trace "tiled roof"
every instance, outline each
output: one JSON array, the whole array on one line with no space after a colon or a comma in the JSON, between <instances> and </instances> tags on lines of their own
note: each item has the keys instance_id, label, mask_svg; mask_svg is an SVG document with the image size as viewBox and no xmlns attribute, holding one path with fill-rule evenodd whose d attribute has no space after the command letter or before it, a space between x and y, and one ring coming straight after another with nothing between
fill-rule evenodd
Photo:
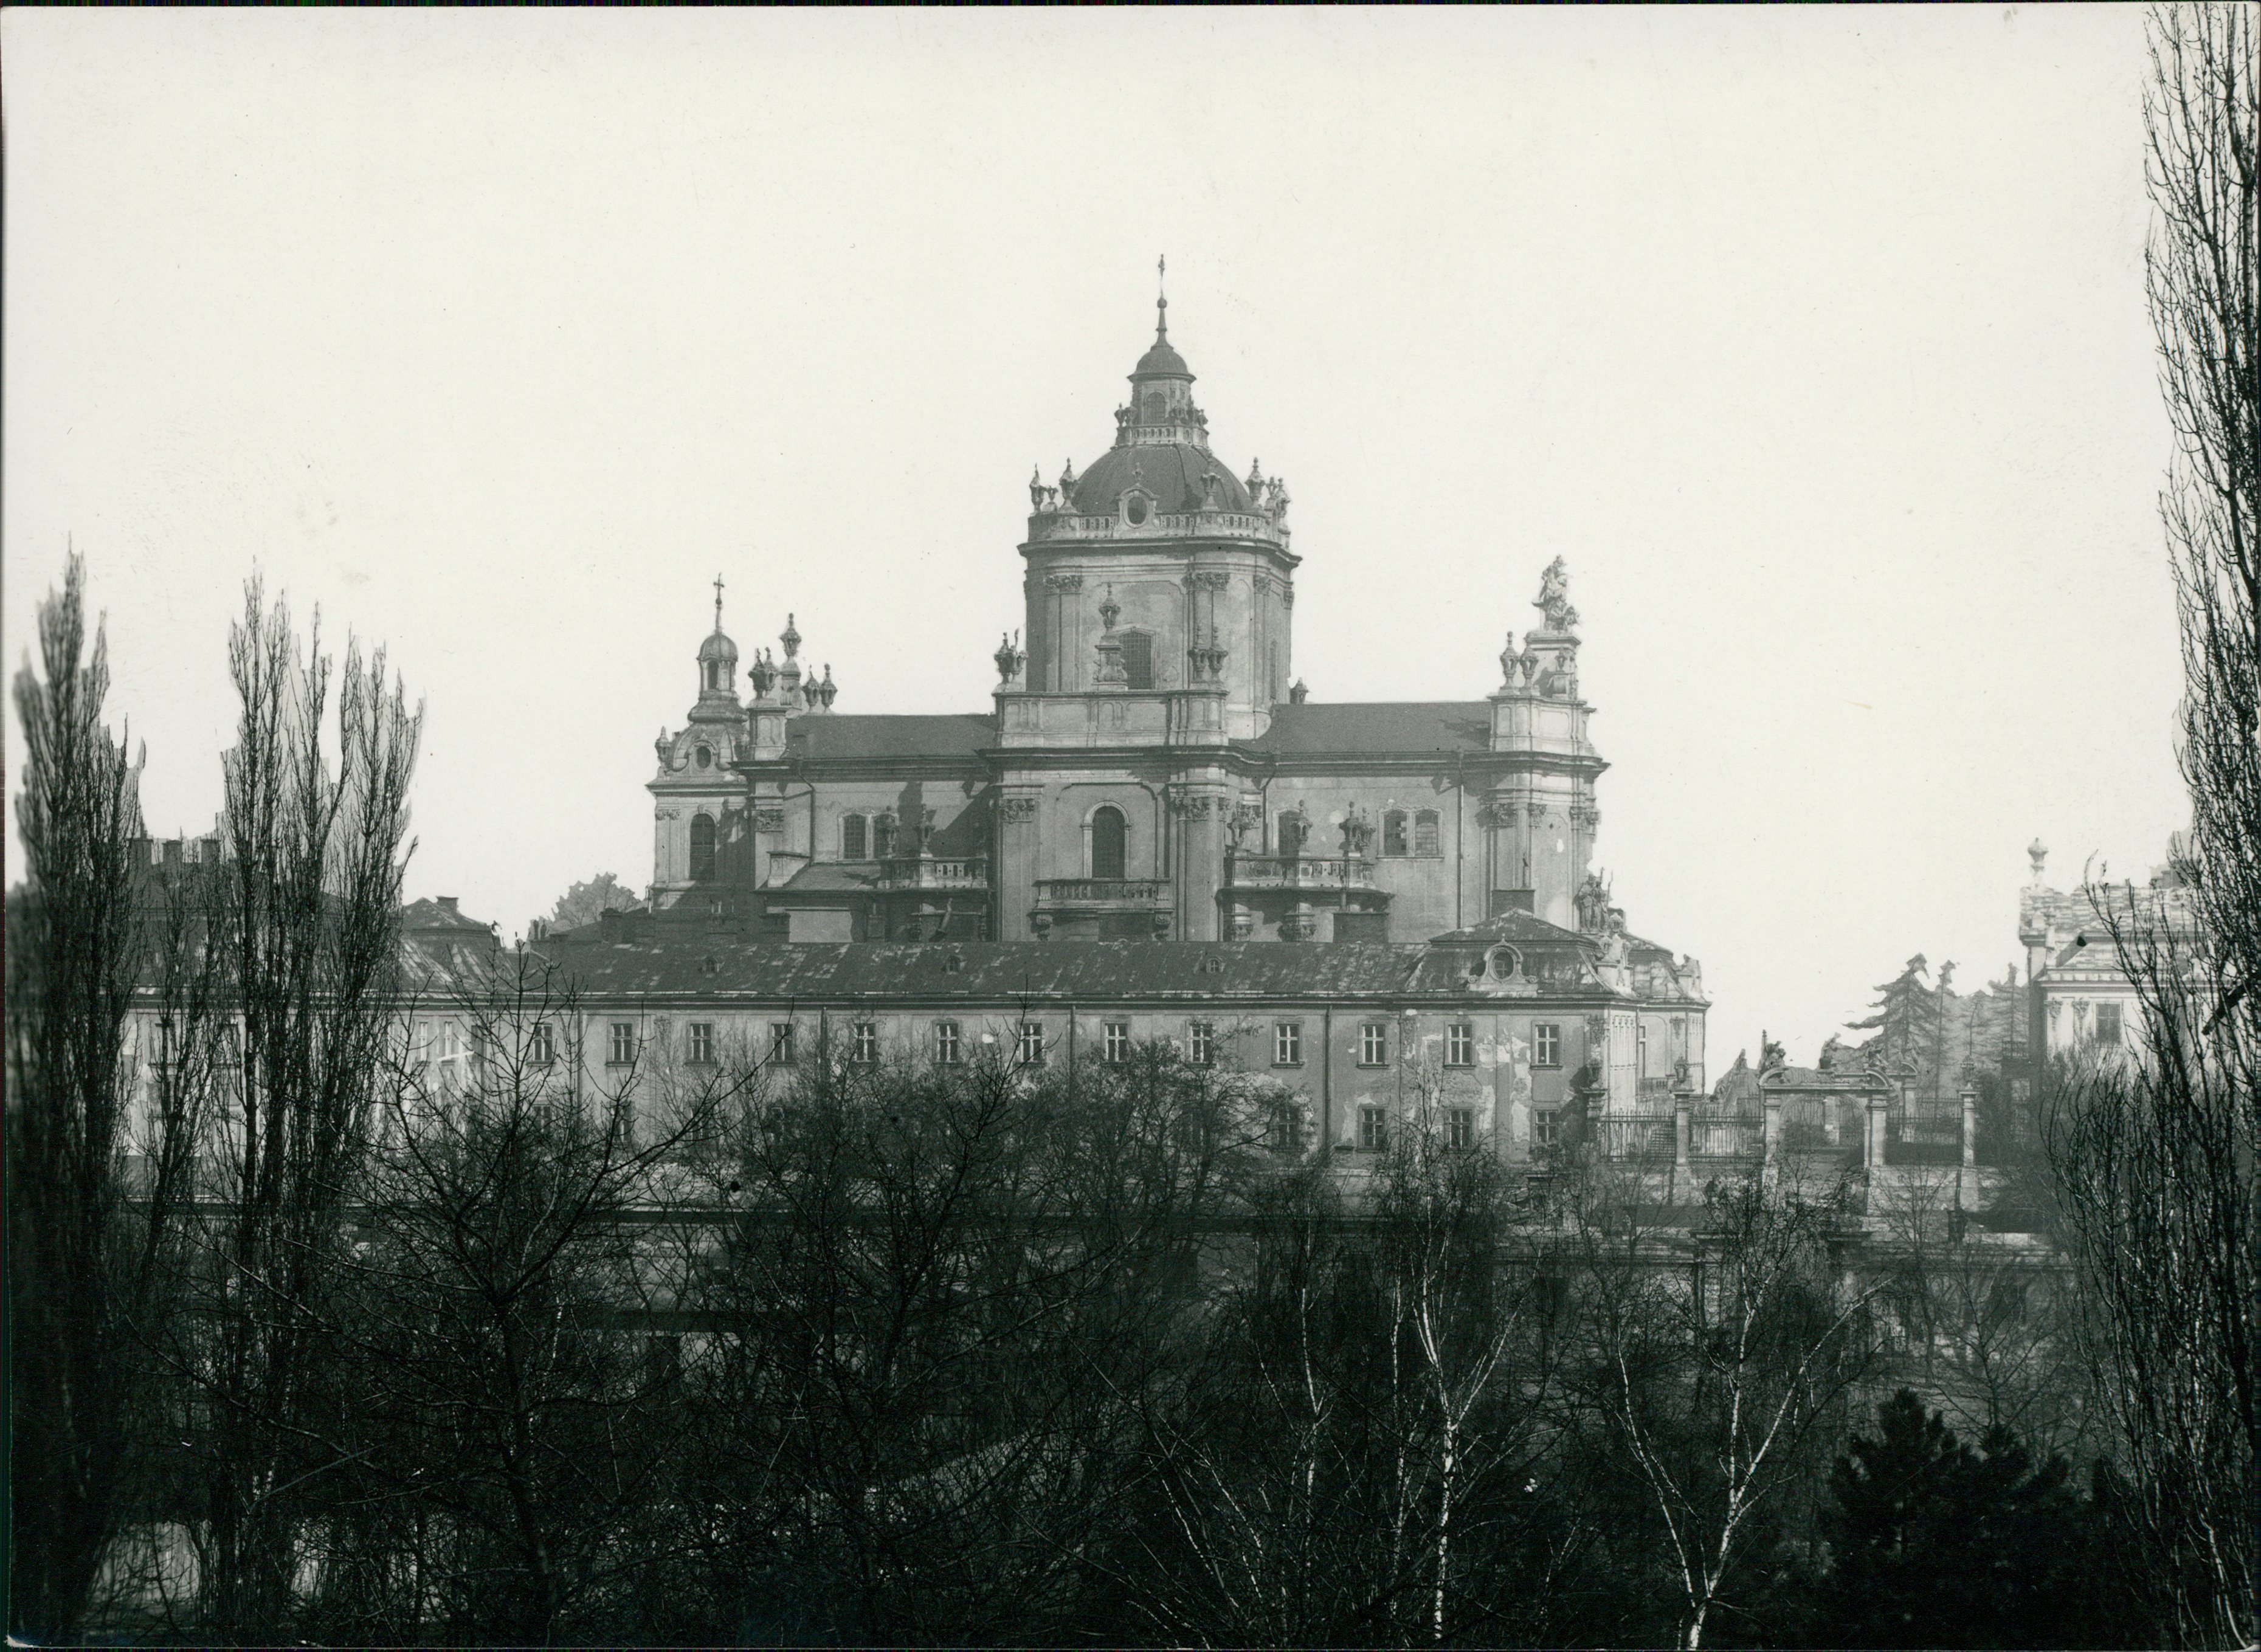
<instances>
[{"instance_id":1,"label":"tiled roof","mask_svg":"<svg viewBox=\"0 0 2261 1652\"><path fill-rule=\"evenodd\" d=\"M1179 513L1201 510L1206 499L1205 476L1213 471L1218 476L1220 508L1244 512L1253 509L1245 487L1225 463L1202 449L1183 442L1130 445L1108 450L1080 477L1073 491L1075 509L1088 514L1111 514L1135 477L1155 501L1154 509L1162 513Z\"/></svg>"},{"instance_id":2,"label":"tiled roof","mask_svg":"<svg viewBox=\"0 0 2261 1652\"><path fill-rule=\"evenodd\" d=\"M694 933L634 942L601 940L584 931L561 944L557 937L536 948L561 968L575 990L599 997L666 994L748 996L768 1000L845 1001L908 998L1008 1005L1016 1000L1087 1002L1155 999L1190 1003L1402 995L1421 948L1369 944L1287 945L1278 943L1076 942L786 943Z\"/></svg>"},{"instance_id":3,"label":"tiled roof","mask_svg":"<svg viewBox=\"0 0 2261 1652\"><path fill-rule=\"evenodd\" d=\"M783 891L794 893L859 891L869 890L877 882L877 874L850 864L818 862L806 865L797 871L781 886Z\"/></svg>"},{"instance_id":4,"label":"tiled roof","mask_svg":"<svg viewBox=\"0 0 2261 1652\"><path fill-rule=\"evenodd\" d=\"M796 756L813 762L874 758L930 756L967 758L995 742L994 719L989 716L953 714L933 715L824 714L795 718L788 726L788 741Z\"/></svg>"},{"instance_id":5,"label":"tiled roof","mask_svg":"<svg viewBox=\"0 0 2261 1652\"><path fill-rule=\"evenodd\" d=\"M452 905L433 898L424 898L414 902L404 908L401 914L401 927L407 932L444 930L485 936L491 933L488 925L464 915Z\"/></svg>"},{"instance_id":6,"label":"tiled roof","mask_svg":"<svg viewBox=\"0 0 2261 1652\"><path fill-rule=\"evenodd\" d=\"M1491 733L1491 706L1485 701L1278 704L1274 708L1272 722L1263 736L1239 744L1249 751L1285 754L1350 755L1489 750Z\"/></svg>"},{"instance_id":7,"label":"tiled roof","mask_svg":"<svg viewBox=\"0 0 2261 1652\"><path fill-rule=\"evenodd\" d=\"M1431 944L1557 943L1581 947L1589 951L1598 951L1598 942L1593 938L1521 912L1510 912L1467 927L1435 936Z\"/></svg>"}]
</instances>

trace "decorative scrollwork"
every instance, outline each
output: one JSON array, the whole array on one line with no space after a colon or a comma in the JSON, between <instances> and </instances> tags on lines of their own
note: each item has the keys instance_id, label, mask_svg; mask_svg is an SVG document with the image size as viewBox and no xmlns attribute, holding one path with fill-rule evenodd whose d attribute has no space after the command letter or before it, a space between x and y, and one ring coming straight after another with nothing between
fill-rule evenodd
<instances>
[{"instance_id":1,"label":"decorative scrollwork","mask_svg":"<svg viewBox=\"0 0 2261 1652\"><path fill-rule=\"evenodd\" d=\"M1039 801L1035 796L1007 796L1000 801L1001 818L1010 824L1024 824L1033 821L1037 814Z\"/></svg>"}]
</instances>

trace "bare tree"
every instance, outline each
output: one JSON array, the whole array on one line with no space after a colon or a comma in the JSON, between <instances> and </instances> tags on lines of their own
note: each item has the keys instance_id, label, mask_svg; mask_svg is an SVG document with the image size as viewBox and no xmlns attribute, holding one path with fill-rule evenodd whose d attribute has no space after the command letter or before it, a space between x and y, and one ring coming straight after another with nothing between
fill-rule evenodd
<instances>
[{"instance_id":1,"label":"bare tree","mask_svg":"<svg viewBox=\"0 0 2261 1652\"><path fill-rule=\"evenodd\" d=\"M554 1641L644 1634L642 1579L673 1551L678 1470L686 1454L676 1326L685 1294L682 1152L723 1098L711 1084L659 1117L648 1052L615 1064L585 1060L578 1002L538 957L514 953L461 957L414 998L387 1069L349 1255L328 1307L331 1343L345 1366L341 1443L354 1448L323 1504L310 1624L344 1640Z\"/></svg>"},{"instance_id":2,"label":"bare tree","mask_svg":"<svg viewBox=\"0 0 2261 1652\"><path fill-rule=\"evenodd\" d=\"M8 902L6 930L7 1262L13 1526L10 1628L44 1638L75 1639L117 1516L127 1407L128 1337L118 1310L137 1249L127 1232L126 1155L132 1134L128 1016L140 951L133 860L141 840L138 766L103 720L108 679L106 642L98 626L88 647L82 559L71 557L61 590L40 605L41 678L27 662L14 684L26 755L17 812L27 882Z\"/></svg>"},{"instance_id":3,"label":"bare tree","mask_svg":"<svg viewBox=\"0 0 2261 1652\"><path fill-rule=\"evenodd\" d=\"M344 1462L327 1355L326 1302L346 1256L345 1212L359 1193L371 1113L398 990L398 898L419 715L386 678L382 651L367 662L349 645L330 728L331 665L316 636L302 648L282 602L269 607L255 579L229 641L230 671L240 704L236 746L224 756L223 858L205 881L199 941L214 970L189 1069L214 1076L197 1165L199 1209L183 1237L196 1259L164 1356L178 1379L178 1419L197 1457L199 1618L223 1634L269 1639L289 1629L298 1584L309 1484Z\"/></svg>"},{"instance_id":4,"label":"bare tree","mask_svg":"<svg viewBox=\"0 0 2261 1652\"><path fill-rule=\"evenodd\" d=\"M1580 1210L1586 1255L1585 1288L1596 1365L1592 1398L1662 1521L1682 1598L1677 1639L1687 1648L1698 1648L1715 1613L1733 1606L1763 1520L1815 1470L1813 1443L1867 1368L1866 1310L1874 1288L1855 1288L1837 1257L1847 1209L1841 1195L1755 1181L1710 1190L1690 1255L1675 1258L1641 1227L1638 1189L1596 1182Z\"/></svg>"},{"instance_id":5,"label":"bare tree","mask_svg":"<svg viewBox=\"0 0 2261 1652\"><path fill-rule=\"evenodd\" d=\"M2049 1150L2085 1302L2080 1320L2134 1484L2121 1503L2156 1591L2157 1634L2183 1644L2242 1645L2255 1636L2256 1348L2261 1322L2256 1147L2261 1137L2261 181L2254 11L2241 5L2157 6L2149 16L2146 177L2157 216L2147 255L2148 297L2160 348L2160 383L2177 440L2160 505L2178 598L2185 677L2179 758L2191 796L2193 828L2175 868L2182 890L2100 894L2096 906L2138 996L2143 1026L2137 1060L2072 1061L2056 1071L2046 1101Z\"/></svg>"}]
</instances>

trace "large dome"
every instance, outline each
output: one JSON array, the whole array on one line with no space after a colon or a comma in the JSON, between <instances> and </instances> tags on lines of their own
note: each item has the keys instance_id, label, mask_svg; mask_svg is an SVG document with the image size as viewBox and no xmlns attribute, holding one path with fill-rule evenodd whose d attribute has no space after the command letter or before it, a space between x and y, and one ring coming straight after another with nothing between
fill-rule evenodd
<instances>
[{"instance_id":1,"label":"large dome","mask_svg":"<svg viewBox=\"0 0 2261 1652\"><path fill-rule=\"evenodd\" d=\"M1136 482L1153 497L1158 512L1180 513L1201 510L1207 497L1205 478L1212 471L1217 476L1217 508L1246 512L1253 508L1246 487L1224 463L1204 449L1187 442L1145 442L1115 447L1098 459L1078 479L1072 493L1074 510L1082 514L1115 514L1123 494Z\"/></svg>"}]
</instances>

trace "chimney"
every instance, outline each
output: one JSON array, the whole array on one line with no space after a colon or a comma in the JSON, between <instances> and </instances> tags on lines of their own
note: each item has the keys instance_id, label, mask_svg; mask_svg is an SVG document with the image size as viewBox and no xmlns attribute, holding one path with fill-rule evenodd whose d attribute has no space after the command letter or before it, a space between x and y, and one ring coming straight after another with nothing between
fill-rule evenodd
<instances>
[{"instance_id":1,"label":"chimney","mask_svg":"<svg viewBox=\"0 0 2261 1652\"><path fill-rule=\"evenodd\" d=\"M458 898L451 895L435 897L439 906L450 914L456 914L458 908Z\"/></svg>"}]
</instances>

